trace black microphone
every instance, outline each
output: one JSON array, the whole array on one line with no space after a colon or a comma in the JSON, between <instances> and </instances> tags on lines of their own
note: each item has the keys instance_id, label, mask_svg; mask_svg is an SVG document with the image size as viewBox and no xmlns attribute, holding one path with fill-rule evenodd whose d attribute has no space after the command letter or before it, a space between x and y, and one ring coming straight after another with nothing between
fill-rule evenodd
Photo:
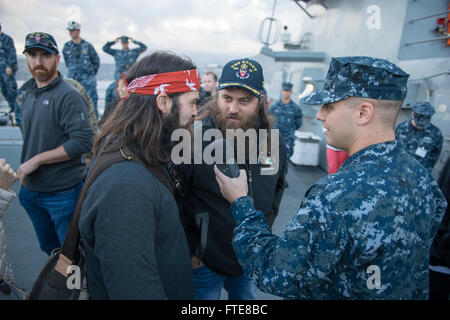
<instances>
[{"instance_id":1,"label":"black microphone","mask_svg":"<svg viewBox=\"0 0 450 320\"><path fill-rule=\"evenodd\" d=\"M217 139L208 146L209 148L213 148L217 151L218 150L222 150L223 157L219 160L222 163L217 162L218 155L214 158L216 166L222 173L231 178L237 178L240 174L239 169L235 160L233 148L229 142L225 139Z\"/></svg>"}]
</instances>

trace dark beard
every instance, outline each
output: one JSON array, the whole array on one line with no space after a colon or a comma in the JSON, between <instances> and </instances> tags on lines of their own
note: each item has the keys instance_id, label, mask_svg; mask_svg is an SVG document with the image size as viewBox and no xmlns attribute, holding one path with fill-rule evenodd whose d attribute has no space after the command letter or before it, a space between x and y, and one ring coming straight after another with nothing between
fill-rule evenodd
<instances>
[{"instance_id":1,"label":"dark beard","mask_svg":"<svg viewBox=\"0 0 450 320\"><path fill-rule=\"evenodd\" d=\"M168 149L171 150L173 146L178 142L174 141L171 141L171 137L173 132L177 129L185 129L190 131L190 136L193 137L192 125L194 118L191 119L186 125L182 126L180 122L180 107L177 99L175 98L172 105L171 112L167 115L163 117L163 125L164 131L162 135L162 142L164 146L168 146Z\"/></svg>"}]
</instances>

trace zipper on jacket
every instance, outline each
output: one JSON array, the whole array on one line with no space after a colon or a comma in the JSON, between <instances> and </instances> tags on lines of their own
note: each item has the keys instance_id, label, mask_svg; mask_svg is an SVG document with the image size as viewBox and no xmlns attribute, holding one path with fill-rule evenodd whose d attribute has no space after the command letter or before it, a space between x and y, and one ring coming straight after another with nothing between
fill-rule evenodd
<instances>
[{"instance_id":1,"label":"zipper on jacket","mask_svg":"<svg viewBox=\"0 0 450 320\"><path fill-rule=\"evenodd\" d=\"M248 182L248 193L251 198L254 199L253 194L252 182L253 182L251 167L247 164L246 165L247 176Z\"/></svg>"}]
</instances>

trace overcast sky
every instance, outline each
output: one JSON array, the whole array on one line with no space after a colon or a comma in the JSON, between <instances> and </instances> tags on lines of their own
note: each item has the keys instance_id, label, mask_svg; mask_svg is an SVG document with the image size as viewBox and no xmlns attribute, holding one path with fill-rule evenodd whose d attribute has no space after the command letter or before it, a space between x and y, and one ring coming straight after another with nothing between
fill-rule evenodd
<instances>
[{"instance_id":1,"label":"overcast sky","mask_svg":"<svg viewBox=\"0 0 450 320\"><path fill-rule=\"evenodd\" d=\"M60 49L70 38L66 29L68 20L78 20L81 24L81 37L93 44L103 63L113 63L113 58L101 50L103 45L121 35L127 35L146 44L149 52L160 49L171 50L178 54L189 55L197 64L212 63L222 64L230 59L257 55L262 46L258 39L260 24L264 18L271 16L274 0L162 0L158 1L140 0L81 0L77 1L53 0L0 0L0 21L2 25L2 31L13 38L18 55L22 53L26 34L36 31L48 32L54 36ZM280 20L282 25L288 25L294 38L298 36L300 21L304 16L292 0L278 0L275 15ZM113 48L120 48L120 43Z\"/></svg>"}]
</instances>

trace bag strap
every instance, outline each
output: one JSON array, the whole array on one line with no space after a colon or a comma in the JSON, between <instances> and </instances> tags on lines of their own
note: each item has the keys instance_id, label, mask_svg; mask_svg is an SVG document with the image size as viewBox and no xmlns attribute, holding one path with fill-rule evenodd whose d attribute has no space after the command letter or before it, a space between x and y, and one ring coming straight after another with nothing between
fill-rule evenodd
<instances>
[{"instance_id":1,"label":"bag strap","mask_svg":"<svg viewBox=\"0 0 450 320\"><path fill-rule=\"evenodd\" d=\"M87 177L77 202L70 225L69 225L60 255L63 255L60 260L65 261L64 266L68 265L75 260L80 239L79 222L82 206L88 190L97 177L108 167L118 162L125 161L135 161L143 164L140 160L134 157L125 155L122 150L101 154L96 160L92 168L90 169ZM156 165L154 166L146 166L146 168L154 174L161 183L165 185L170 192L175 196L175 190L164 170L162 165ZM61 270L65 273L66 268L62 267ZM127 149L127 154L130 154Z\"/></svg>"}]
</instances>

